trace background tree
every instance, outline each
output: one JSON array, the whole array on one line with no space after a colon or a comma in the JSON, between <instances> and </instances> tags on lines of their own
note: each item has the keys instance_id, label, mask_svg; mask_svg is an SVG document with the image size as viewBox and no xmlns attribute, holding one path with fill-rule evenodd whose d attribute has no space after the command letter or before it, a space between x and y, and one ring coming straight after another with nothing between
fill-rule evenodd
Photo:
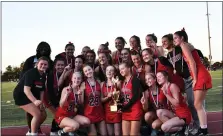
<instances>
[{"instance_id":1,"label":"background tree","mask_svg":"<svg viewBox=\"0 0 223 136\"><path fill-rule=\"evenodd\" d=\"M207 57L204 57L203 61L204 65L206 68L210 66L210 62Z\"/></svg>"}]
</instances>

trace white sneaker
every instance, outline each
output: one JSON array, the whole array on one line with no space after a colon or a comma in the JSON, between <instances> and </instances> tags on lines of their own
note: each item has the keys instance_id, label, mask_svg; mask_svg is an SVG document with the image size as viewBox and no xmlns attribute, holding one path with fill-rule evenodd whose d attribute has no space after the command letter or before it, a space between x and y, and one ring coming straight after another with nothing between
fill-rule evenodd
<instances>
[{"instance_id":1,"label":"white sneaker","mask_svg":"<svg viewBox=\"0 0 223 136\"><path fill-rule=\"evenodd\" d=\"M26 134L26 136L29 136L31 133L28 131Z\"/></svg>"},{"instance_id":2,"label":"white sneaker","mask_svg":"<svg viewBox=\"0 0 223 136\"><path fill-rule=\"evenodd\" d=\"M187 126L184 133L186 136L190 135L189 134L189 126Z\"/></svg>"},{"instance_id":3,"label":"white sneaker","mask_svg":"<svg viewBox=\"0 0 223 136\"><path fill-rule=\"evenodd\" d=\"M198 132L198 128L193 128L189 130L189 133L193 135L194 135Z\"/></svg>"}]
</instances>

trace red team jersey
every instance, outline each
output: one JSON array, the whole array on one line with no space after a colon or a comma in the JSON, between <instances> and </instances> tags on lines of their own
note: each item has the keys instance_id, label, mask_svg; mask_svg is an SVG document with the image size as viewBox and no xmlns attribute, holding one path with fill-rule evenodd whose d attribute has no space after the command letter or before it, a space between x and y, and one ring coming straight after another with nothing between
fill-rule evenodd
<instances>
[{"instance_id":1,"label":"red team jersey","mask_svg":"<svg viewBox=\"0 0 223 136\"><path fill-rule=\"evenodd\" d=\"M152 110L163 109L168 109L167 100L166 96L164 95L162 90L160 89L158 89L158 95L153 95L151 91L148 91L149 105L151 105L151 108L148 109L151 109L152 107ZM157 101L158 99L158 103Z\"/></svg>"},{"instance_id":2,"label":"red team jersey","mask_svg":"<svg viewBox=\"0 0 223 136\"><path fill-rule=\"evenodd\" d=\"M132 72L133 76L135 76L144 82L145 82L145 68L143 64L141 68L142 69L141 72L138 72L136 67L134 65L132 68Z\"/></svg>"},{"instance_id":3,"label":"red team jersey","mask_svg":"<svg viewBox=\"0 0 223 136\"><path fill-rule=\"evenodd\" d=\"M60 123L61 122L63 118L67 117L71 117L72 118L77 114L74 110L75 106L76 103L77 105L77 100L73 92L73 90L69 95L63 106L64 107L61 107L59 106L56 112L55 119L55 120L59 125Z\"/></svg>"},{"instance_id":4,"label":"red team jersey","mask_svg":"<svg viewBox=\"0 0 223 136\"><path fill-rule=\"evenodd\" d=\"M159 59L158 60L158 65L156 69L157 72L155 74L160 71L166 71L168 73L169 77L171 80L171 82L177 84L181 91L183 92L185 89L184 82L183 78L178 75L177 72L175 75L173 72L173 68L169 67L170 66L165 66L161 63Z\"/></svg>"},{"instance_id":5,"label":"red team jersey","mask_svg":"<svg viewBox=\"0 0 223 136\"><path fill-rule=\"evenodd\" d=\"M197 72L197 81L194 88L193 87L194 92L196 90L206 90L212 88L212 79L210 74L202 63L198 54L196 50L194 50L191 52L193 57L196 64ZM183 56L188 65L190 72L191 75L194 80L194 75L192 74L190 66L188 61L185 57L183 54Z\"/></svg>"},{"instance_id":6,"label":"red team jersey","mask_svg":"<svg viewBox=\"0 0 223 136\"><path fill-rule=\"evenodd\" d=\"M140 98L138 98L138 99L132 106L129 110L125 111L122 112L122 120L137 121L141 120L141 118L143 115L142 105L140 101ZM133 75L127 83L123 83L122 86L121 94L124 99L123 105L126 105L133 96L132 91L132 81Z\"/></svg>"},{"instance_id":7,"label":"red team jersey","mask_svg":"<svg viewBox=\"0 0 223 136\"><path fill-rule=\"evenodd\" d=\"M122 119L121 113L117 112L111 112L110 109L110 104L114 104L111 102L114 100L110 100L110 101L105 102L103 106L104 106L105 116L105 122L108 123L120 123ZM102 87L102 92L104 97L107 97L108 93L109 92L113 92L114 90L114 86L110 87L112 86L108 86L108 88L106 83L107 82L105 82Z\"/></svg>"},{"instance_id":8,"label":"red team jersey","mask_svg":"<svg viewBox=\"0 0 223 136\"><path fill-rule=\"evenodd\" d=\"M175 107L169 102L167 103L171 106L168 107L172 107L172 110L176 115L177 116L182 119L185 119L186 123L187 124L189 125L191 121L191 119L192 119L190 110L187 105L185 101L184 102L184 98L180 92L178 92L179 94L179 99L180 103L179 101L179 106ZM168 95L171 95L169 96L173 97L171 91L170 92L170 87L171 83L168 87L168 93L167 91Z\"/></svg>"},{"instance_id":9,"label":"red team jersey","mask_svg":"<svg viewBox=\"0 0 223 136\"><path fill-rule=\"evenodd\" d=\"M104 112L103 107L101 101L101 90L100 85L96 80L96 87L93 86L91 87L89 83L86 80L85 84L84 99L84 116L85 116L90 119L92 125L92 123L95 123L100 122L104 120ZM96 91L95 89L96 88Z\"/></svg>"}]
</instances>

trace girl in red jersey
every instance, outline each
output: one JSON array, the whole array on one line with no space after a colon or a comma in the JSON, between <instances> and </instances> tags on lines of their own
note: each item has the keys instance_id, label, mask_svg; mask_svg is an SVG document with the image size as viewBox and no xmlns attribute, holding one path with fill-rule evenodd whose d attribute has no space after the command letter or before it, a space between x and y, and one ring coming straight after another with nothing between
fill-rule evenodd
<instances>
[{"instance_id":1,"label":"girl in red jersey","mask_svg":"<svg viewBox=\"0 0 223 136\"><path fill-rule=\"evenodd\" d=\"M90 125L90 120L87 118L83 116L79 115L77 115L78 105L82 103L83 101L80 100L81 96L83 93L79 90L79 86L80 86L82 80L82 76L80 72L75 72L72 76L72 82L69 86L64 88L62 92L60 101L59 106L56 112L55 119L57 123L58 123L60 128L64 128L63 129L58 131L58 134L61 135L66 135L67 132L71 132L70 133L77 130L81 126L86 126Z\"/></svg>"},{"instance_id":2,"label":"girl in red jersey","mask_svg":"<svg viewBox=\"0 0 223 136\"><path fill-rule=\"evenodd\" d=\"M59 58L63 58L65 61L65 66L69 65L70 63L71 65L71 67L74 68L74 59L75 59L74 55L75 47L73 43L69 42L65 47L65 52L63 52L55 56L55 59Z\"/></svg>"},{"instance_id":3,"label":"girl in red jersey","mask_svg":"<svg viewBox=\"0 0 223 136\"><path fill-rule=\"evenodd\" d=\"M131 57L130 51L131 52L129 48L123 48L121 52L121 56L122 62L126 62L130 64L132 64ZM120 62L120 64L121 64L121 63Z\"/></svg>"},{"instance_id":4,"label":"girl in red jersey","mask_svg":"<svg viewBox=\"0 0 223 136\"><path fill-rule=\"evenodd\" d=\"M109 48L109 43L107 42L104 44L100 44L98 49L97 54L99 54L101 52L107 53L106 54L108 61L109 64L112 64L112 60L111 51ZM99 60L96 60L96 64L97 66L99 62L97 61Z\"/></svg>"},{"instance_id":5,"label":"girl in red jersey","mask_svg":"<svg viewBox=\"0 0 223 136\"><path fill-rule=\"evenodd\" d=\"M90 119L90 123L91 122L89 135L97 135L97 133L99 133L104 136L107 135L107 132L105 123L104 118L105 120L103 107L101 101L101 88L99 83L94 77L94 73L93 69L89 65L85 65L83 68L84 75L86 76L86 80L81 84L81 88L80 89L84 91L83 96L82 94L82 99L84 102L84 116L88 117ZM98 128L98 132L97 130Z\"/></svg>"},{"instance_id":6,"label":"girl in red jersey","mask_svg":"<svg viewBox=\"0 0 223 136\"><path fill-rule=\"evenodd\" d=\"M106 126L107 126L108 135L111 136L115 135L116 136L121 136L121 122L122 118L121 117L121 113L117 112L111 111L110 106L110 104L113 104L113 100L112 96L113 96L114 89L117 89L121 87L119 82L116 84L112 81L115 75L115 67L110 65L106 69L106 75L107 79L106 81L101 83L102 92L101 99L102 103L104 103L105 117Z\"/></svg>"},{"instance_id":7,"label":"girl in red jersey","mask_svg":"<svg viewBox=\"0 0 223 136\"><path fill-rule=\"evenodd\" d=\"M66 73L63 77L64 82L64 86L68 86L70 84L72 76L74 72L81 72L82 76L84 76L83 73L82 68L83 70L83 64L85 63L85 59L83 55L79 55L75 57L74 61L74 65L75 65L74 69L71 68L71 64L68 66L70 66L69 70L68 68Z\"/></svg>"},{"instance_id":8,"label":"girl in red jersey","mask_svg":"<svg viewBox=\"0 0 223 136\"><path fill-rule=\"evenodd\" d=\"M168 59L162 56L158 57L155 57L153 51L151 49L147 48L142 51L142 56L143 60L147 65L147 70L148 68L150 72L151 71L155 72L155 74L159 71L167 71L169 76L170 76L171 82L172 82L178 85L182 93L183 91L184 93L185 88L184 87L184 82L183 78L178 75L175 70L171 64L168 60Z\"/></svg>"},{"instance_id":9,"label":"girl in red jersey","mask_svg":"<svg viewBox=\"0 0 223 136\"><path fill-rule=\"evenodd\" d=\"M137 136L135 135L140 135L140 131L141 119L143 115L142 105L140 101L141 91L142 93L142 88L140 82L140 81L136 76L132 76L131 69L131 68L128 63L122 63L119 65L119 69L121 74L124 78L124 82L123 82L121 91L121 95L123 99L123 107L121 108L122 114L122 131L124 136L132 135Z\"/></svg>"},{"instance_id":10,"label":"girl in red jersey","mask_svg":"<svg viewBox=\"0 0 223 136\"><path fill-rule=\"evenodd\" d=\"M106 52L102 51L100 52L98 52L98 57L99 67L98 65L95 69L95 77L99 80L101 81L99 82L104 82L106 79L106 74L105 70L106 72L106 67L109 65L108 58L106 54Z\"/></svg>"},{"instance_id":11,"label":"girl in red jersey","mask_svg":"<svg viewBox=\"0 0 223 136\"><path fill-rule=\"evenodd\" d=\"M165 71L161 71L157 73L157 81L159 85L161 85L163 93L166 97L168 101L168 104L170 108L170 110L165 109L161 109L157 110L157 115L158 117L163 123L161 127L162 130L166 133L170 133L177 132L180 136L184 136L184 133L186 126L190 124L191 120L191 114L189 109L184 98L180 92L180 91L179 87L175 84L174 83L170 83L169 80L168 73Z\"/></svg>"},{"instance_id":12,"label":"girl in red jersey","mask_svg":"<svg viewBox=\"0 0 223 136\"><path fill-rule=\"evenodd\" d=\"M118 65L122 62L121 57L121 52L124 47L126 43L125 39L122 37L117 37L115 40L115 46L117 50L113 52L112 53L112 64L114 65Z\"/></svg>"},{"instance_id":13,"label":"girl in red jersey","mask_svg":"<svg viewBox=\"0 0 223 136\"><path fill-rule=\"evenodd\" d=\"M135 76L140 79L141 84L143 88L144 91L145 89L146 91L147 87L145 83L145 67L143 63L142 64L142 60L141 57L139 53L135 51L132 51L131 53L131 57L133 64L132 68L132 72L133 76Z\"/></svg>"},{"instance_id":14,"label":"girl in red jersey","mask_svg":"<svg viewBox=\"0 0 223 136\"><path fill-rule=\"evenodd\" d=\"M176 45L181 47L183 54L183 56L188 65L190 72L191 75L193 79L194 100L194 105L197 111L199 119L200 124L200 128L198 132L194 135L206 135L208 134L207 125L207 116L204 108L202 104L205 99L207 92L207 90L212 88L212 81L211 76L210 74L202 63L199 56L197 51L196 50L192 45L188 43L188 38L187 34L184 29L183 30L175 32L174 35L174 41Z\"/></svg>"},{"instance_id":15,"label":"girl in red jersey","mask_svg":"<svg viewBox=\"0 0 223 136\"><path fill-rule=\"evenodd\" d=\"M152 126L153 130L152 129L151 136L153 136L158 135L158 131L161 127L162 123L162 121L157 117L156 112L157 109L167 109L167 100L165 96L161 90L157 85L156 78L155 74L151 73L146 73L145 78L146 83L149 88L149 89L145 91L143 97L141 98L141 102L143 106L144 111L146 112L144 116L145 120L148 124Z\"/></svg>"}]
</instances>

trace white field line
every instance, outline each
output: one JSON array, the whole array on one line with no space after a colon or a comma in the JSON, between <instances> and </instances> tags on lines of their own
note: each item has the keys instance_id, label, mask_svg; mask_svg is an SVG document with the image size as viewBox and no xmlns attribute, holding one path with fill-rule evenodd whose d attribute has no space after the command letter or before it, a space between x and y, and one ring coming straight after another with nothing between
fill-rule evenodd
<instances>
[{"instance_id":1,"label":"white field line","mask_svg":"<svg viewBox=\"0 0 223 136\"><path fill-rule=\"evenodd\" d=\"M223 122L223 120L218 120L216 121L208 121L208 123L214 123L219 122Z\"/></svg>"},{"instance_id":2,"label":"white field line","mask_svg":"<svg viewBox=\"0 0 223 136\"><path fill-rule=\"evenodd\" d=\"M1 92L1 94L5 93L9 93L14 91L7 91L5 92Z\"/></svg>"},{"instance_id":3,"label":"white field line","mask_svg":"<svg viewBox=\"0 0 223 136\"><path fill-rule=\"evenodd\" d=\"M209 114L216 114L216 112L222 112L222 110L218 110L220 111L211 111L207 113Z\"/></svg>"},{"instance_id":4,"label":"white field line","mask_svg":"<svg viewBox=\"0 0 223 136\"><path fill-rule=\"evenodd\" d=\"M15 105L13 104L8 104L6 105L0 105L3 106L7 106L5 107L10 106Z\"/></svg>"},{"instance_id":5,"label":"white field line","mask_svg":"<svg viewBox=\"0 0 223 136\"><path fill-rule=\"evenodd\" d=\"M223 79L223 78L211 78L214 79Z\"/></svg>"},{"instance_id":6,"label":"white field line","mask_svg":"<svg viewBox=\"0 0 223 136\"><path fill-rule=\"evenodd\" d=\"M29 127L26 125L22 125L20 126L10 126L0 127L3 128L9 129L12 128L20 128ZM51 124L42 124L44 125L40 125L43 126L51 126Z\"/></svg>"}]
</instances>

